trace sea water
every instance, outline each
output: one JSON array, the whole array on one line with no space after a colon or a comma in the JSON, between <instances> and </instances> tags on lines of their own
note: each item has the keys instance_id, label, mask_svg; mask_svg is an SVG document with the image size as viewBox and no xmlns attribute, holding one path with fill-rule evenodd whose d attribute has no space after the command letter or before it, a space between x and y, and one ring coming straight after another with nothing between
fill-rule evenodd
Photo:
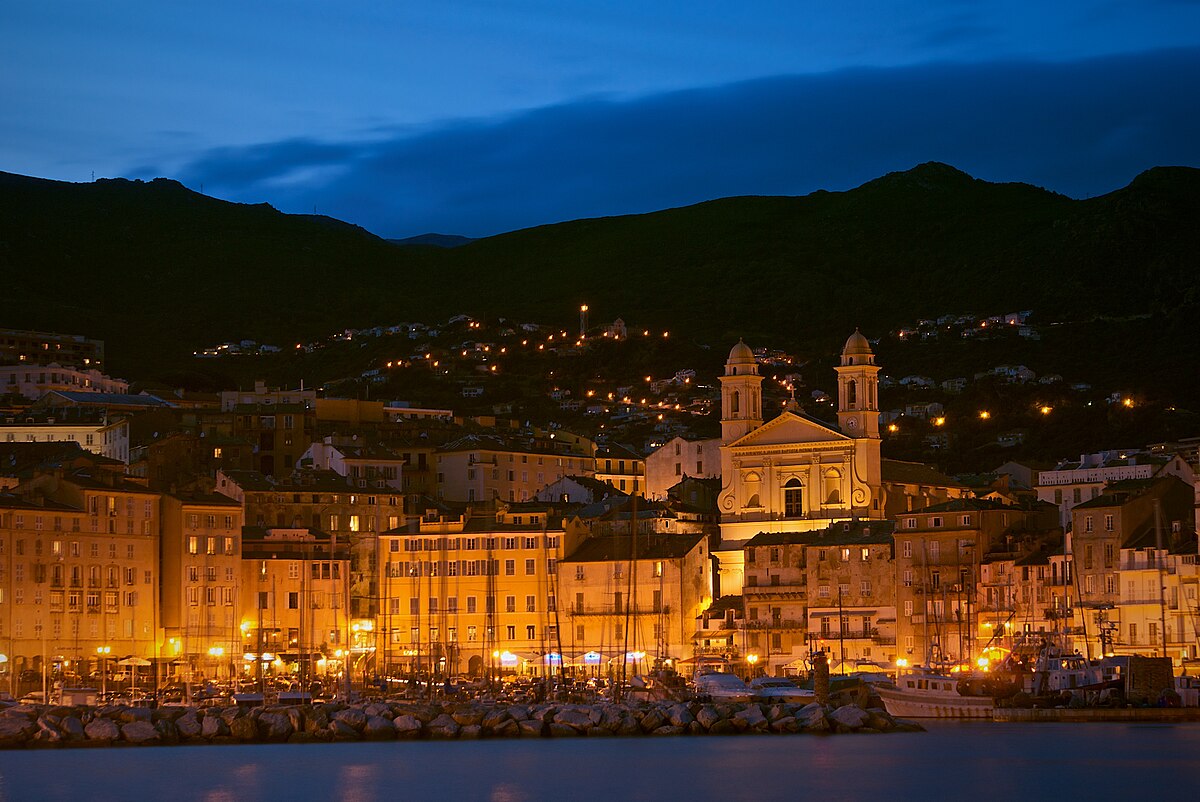
<instances>
[{"instance_id":1,"label":"sea water","mask_svg":"<svg viewBox=\"0 0 1200 802\"><path fill-rule=\"evenodd\" d=\"M170 802L256 802L270 800L369 802L389 800L673 800L922 800L1021 800L1200 800L1200 724L1016 724L931 722L927 733L829 736L756 736L361 743L30 750L0 752L0 802L166 800Z\"/></svg>"}]
</instances>

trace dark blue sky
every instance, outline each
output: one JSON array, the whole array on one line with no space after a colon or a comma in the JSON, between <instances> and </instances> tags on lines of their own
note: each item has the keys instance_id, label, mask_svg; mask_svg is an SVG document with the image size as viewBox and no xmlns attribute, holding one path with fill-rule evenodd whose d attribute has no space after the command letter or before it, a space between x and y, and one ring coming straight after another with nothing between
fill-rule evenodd
<instances>
[{"instance_id":1,"label":"dark blue sky","mask_svg":"<svg viewBox=\"0 0 1200 802\"><path fill-rule=\"evenodd\" d=\"M987 180L1032 182L1076 197L1110 191L1157 163L1200 166L1200 3L1193 0L955 0L720 2L539 0L354 3L352 11L315 0L187 3L62 1L10 5L0 10L0 170L78 181L96 176L175 177L216 197L338 216L389 237L437 231L475 236L576 217L645 211L734 194L802 194L819 188L846 189L884 173L930 160L945 161Z\"/></svg>"}]
</instances>

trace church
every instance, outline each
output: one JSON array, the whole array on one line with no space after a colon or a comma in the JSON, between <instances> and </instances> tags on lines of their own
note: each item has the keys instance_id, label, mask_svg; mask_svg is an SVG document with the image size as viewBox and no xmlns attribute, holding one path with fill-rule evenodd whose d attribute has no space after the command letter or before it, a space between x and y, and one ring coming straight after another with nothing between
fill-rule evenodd
<instances>
[{"instance_id":1,"label":"church","mask_svg":"<svg viewBox=\"0 0 1200 802\"><path fill-rule=\"evenodd\" d=\"M762 532L802 532L824 529L834 522L858 519L883 519L902 510L917 508L962 494L965 489L926 466L882 460L879 425L878 368L870 343L857 329L844 344L837 371L837 429L806 415L791 401L776 418L763 422L762 380L753 351L741 340L731 349L721 381L722 410L720 447L722 487L718 499L721 541L713 553L719 560L720 593L728 594L741 592L744 544ZM894 473L898 481L890 482L887 473Z\"/></svg>"}]
</instances>

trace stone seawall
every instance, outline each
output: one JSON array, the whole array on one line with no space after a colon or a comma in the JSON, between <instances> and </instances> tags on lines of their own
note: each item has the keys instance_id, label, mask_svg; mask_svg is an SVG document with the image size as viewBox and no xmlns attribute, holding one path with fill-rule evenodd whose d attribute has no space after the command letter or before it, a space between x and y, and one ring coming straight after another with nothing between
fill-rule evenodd
<instances>
[{"instance_id":1,"label":"stone seawall","mask_svg":"<svg viewBox=\"0 0 1200 802\"><path fill-rule=\"evenodd\" d=\"M742 703L685 703L489 705L478 703L422 703L381 701L355 704L331 703L301 706L174 708L155 709L112 706L94 708L18 705L0 708L0 748L82 747L128 745L276 743L507 738L789 734L875 733L924 730L918 723L894 718L879 708L864 710L852 705L835 708L814 703L806 705Z\"/></svg>"}]
</instances>

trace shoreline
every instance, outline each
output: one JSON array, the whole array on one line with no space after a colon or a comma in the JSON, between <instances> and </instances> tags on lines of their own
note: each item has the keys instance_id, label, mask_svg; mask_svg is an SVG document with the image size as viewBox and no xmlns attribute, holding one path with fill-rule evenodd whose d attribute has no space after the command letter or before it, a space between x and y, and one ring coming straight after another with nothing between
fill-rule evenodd
<instances>
[{"instance_id":1,"label":"shoreline","mask_svg":"<svg viewBox=\"0 0 1200 802\"><path fill-rule=\"evenodd\" d=\"M350 704L332 702L314 705L141 708L124 706L82 707L18 704L0 708L0 749L61 748L424 740L449 740L732 735L855 734L925 731L921 723L892 717L881 708L837 707L808 704L661 702L575 704L559 703L488 705L475 702L442 704L395 701L375 701Z\"/></svg>"}]
</instances>

